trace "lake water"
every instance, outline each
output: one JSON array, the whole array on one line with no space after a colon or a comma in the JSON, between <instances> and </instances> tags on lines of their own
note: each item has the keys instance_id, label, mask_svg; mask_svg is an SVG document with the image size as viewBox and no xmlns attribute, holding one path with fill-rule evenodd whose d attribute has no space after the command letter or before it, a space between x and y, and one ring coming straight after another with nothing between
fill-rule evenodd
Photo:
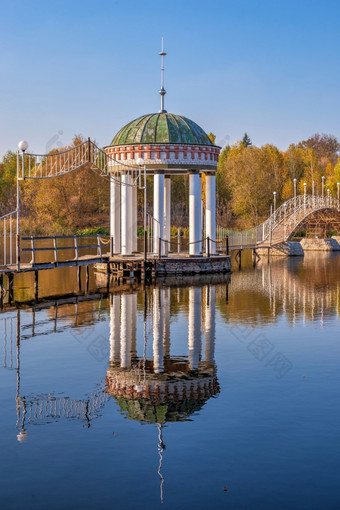
<instances>
[{"instance_id":1,"label":"lake water","mask_svg":"<svg viewBox=\"0 0 340 510\"><path fill-rule=\"evenodd\" d=\"M130 285L111 287L111 294L99 289L101 279L91 272L90 295L48 300L29 306L7 307L0 313L0 391L1 409L0 432L0 509L108 509L336 509L340 508L340 434L339 430L340 348L340 256L320 253L292 259L263 261L254 269L250 264L232 275L163 280L145 289ZM78 290L74 269L40 273L41 295L70 293ZM23 302L32 295L30 275L16 279L15 298Z\"/></svg>"}]
</instances>

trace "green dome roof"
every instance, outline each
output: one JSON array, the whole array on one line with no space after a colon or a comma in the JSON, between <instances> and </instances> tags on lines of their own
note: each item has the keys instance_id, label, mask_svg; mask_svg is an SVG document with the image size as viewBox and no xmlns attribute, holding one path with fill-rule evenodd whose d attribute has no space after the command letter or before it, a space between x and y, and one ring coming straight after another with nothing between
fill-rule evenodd
<instances>
[{"instance_id":1,"label":"green dome roof","mask_svg":"<svg viewBox=\"0 0 340 510\"><path fill-rule=\"evenodd\" d=\"M142 144L179 144L202 145L213 145L210 139L200 126L191 120L185 117L169 113L157 113L142 116L131 122L122 128L116 135L110 144L114 146L119 145Z\"/></svg>"}]
</instances>

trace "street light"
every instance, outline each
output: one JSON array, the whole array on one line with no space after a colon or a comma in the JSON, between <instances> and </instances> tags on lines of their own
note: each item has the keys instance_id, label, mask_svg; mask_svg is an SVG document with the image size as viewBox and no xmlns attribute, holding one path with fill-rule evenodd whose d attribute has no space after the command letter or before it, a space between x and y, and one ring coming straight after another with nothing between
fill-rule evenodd
<instances>
[{"instance_id":1,"label":"street light","mask_svg":"<svg viewBox=\"0 0 340 510\"><path fill-rule=\"evenodd\" d=\"M140 167L144 166L144 258L146 261L147 255L147 233L146 229L147 223L147 191L146 170L146 166L143 158L139 158L136 160L136 164Z\"/></svg>"},{"instance_id":2,"label":"street light","mask_svg":"<svg viewBox=\"0 0 340 510\"><path fill-rule=\"evenodd\" d=\"M340 196L340 184L338 181L337 184L337 198L339 202Z\"/></svg>"},{"instance_id":3,"label":"street light","mask_svg":"<svg viewBox=\"0 0 340 510\"><path fill-rule=\"evenodd\" d=\"M294 198L296 198L296 194L297 188L296 190L297 186L297 179L295 178L293 179L294 187Z\"/></svg>"},{"instance_id":4,"label":"street light","mask_svg":"<svg viewBox=\"0 0 340 510\"><path fill-rule=\"evenodd\" d=\"M312 195L314 198L315 190L315 182L313 179L312 184Z\"/></svg>"},{"instance_id":5,"label":"street light","mask_svg":"<svg viewBox=\"0 0 340 510\"><path fill-rule=\"evenodd\" d=\"M273 193L274 203L274 205L273 210L274 208L274 212L275 214L276 206L276 197L277 193L275 190Z\"/></svg>"},{"instance_id":6,"label":"street light","mask_svg":"<svg viewBox=\"0 0 340 510\"><path fill-rule=\"evenodd\" d=\"M20 195L19 178L20 174L19 163L17 166L17 209L16 242L17 254L16 252L17 266L18 270L20 270ZM22 153L22 180L25 176L25 152L28 148L28 141L23 140L18 143L19 152L20 150Z\"/></svg>"},{"instance_id":7,"label":"street light","mask_svg":"<svg viewBox=\"0 0 340 510\"><path fill-rule=\"evenodd\" d=\"M330 202L330 189L327 189L328 204L329 206Z\"/></svg>"}]
</instances>

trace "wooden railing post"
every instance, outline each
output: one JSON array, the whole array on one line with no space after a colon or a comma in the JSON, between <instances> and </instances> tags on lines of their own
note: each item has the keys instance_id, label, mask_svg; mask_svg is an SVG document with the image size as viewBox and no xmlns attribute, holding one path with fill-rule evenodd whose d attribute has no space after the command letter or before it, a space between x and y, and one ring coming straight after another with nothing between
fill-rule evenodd
<instances>
[{"instance_id":1,"label":"wooden railing post","mask_svg":"<svg viewBox=\"0 0 340 510\"><path fill-rule=\"evenodd\" d=\"M98 254L101 258L102 256L102 248L101 244L100 235L97 235L97 256Z\"/></svg>"},{"instance_id":2,"label":"wooden railing post","mask_svg":"<svg viewBox=\"0 0 340 510\"><path fill-rule=\"evenodd\" d=\"M159 238L158 247L158 258L161 259L161 254L162 244L162 240L163 239Z\"/></svg>"},{"instance_id":3,"label":"wooden railing post","mask_svg":"<svg viewBox=\"0 0 340 510\"><path fill-rule=\"evenodd\" d=\"M178 234L177 249L178 254L180 253L181 247L181 232L179 227L178 229Z\"/></svg>"},{"instance_id":4,"label":"wooden railing post","mask_svg":"<svg viewBox=\"0 0 340 510\"><path fill-rule=\"evenodd\" d=\"M227 235L225 239L226 247L226 255L230 256L229 255L229 236Z\"/></svg>"},{"instance_id":5,"label":"wooden railing post","mask_svg":"<svg viewBox=\"0 0 340 510\"><path fill-rule=\"evenodd\" d=\"M53 238L54 250L54 261L57 266L58 264L58 254L57 245L57 241L56 237Z\"/></svg>"},{"instance_id":6,"label":"wooden railing post","mask_svg":"<svg viewBox=\"0 0 340 510\"><path fill-rule=\"evenodd\" d=\"M206 239L207 245L206 245L207 247L207 257L210 258L210 238L208 235Z\"/></svg>"},{"instance_id":7,"label":"wooden railing post","mask_svg":"<svg viewBox=\"0 0 340 510\"><path fill-rule=\"evenodd\" d=\"M75 258L78 262L79 256L78 247L78 243L77 236L74 236L74 240L75 254Z\"/></svg>"},{"instance_id":8,"label":"wooden railing post","mask_svg":"<svg viewBox=\"0 0 340 510\"><path fill-rule=\"evenodd\" d=\"M35 256L35 241L33 236L31 236L31 246L32 256L32 260L31 262L34 267L36 263Z\"/></svg>"}]
</instances>

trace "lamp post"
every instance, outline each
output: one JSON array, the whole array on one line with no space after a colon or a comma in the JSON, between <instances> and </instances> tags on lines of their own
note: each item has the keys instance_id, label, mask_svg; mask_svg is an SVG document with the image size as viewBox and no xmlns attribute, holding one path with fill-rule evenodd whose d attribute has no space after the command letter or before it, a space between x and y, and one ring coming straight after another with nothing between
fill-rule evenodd
<instances>
[{"instance_id":1,"label":"lamp post","mask_svg":"<svg viewBox=\"0 0 340 510\"><path fill-rule=\"evenodd\" d=\"M337 182L337 199L339 202L340 196L340 182Z\"/></svg>"},{"instance_id":2,"label":"lamp post","mask_svg":"<svg viewBox=\"0 0 340 510\"><path fill-rule=\"evenodd\" d=\"M304 210L306 207L306 196L307 188L307 184L305 181L303 185L304 187Z\"/></svg>"},{"instance_id":3,"label":"lamp post","mask_svg":"<svg viewBox=\"0 0 340 510\"><path fill-rule=\"evenodd\" d=\"M273 211L275 214L276 206L276 199L277 193L275 190L273 193L274 206L273 204Z\"/></svg>"},{"instance_id":4,"label":"lamp post","mask_svg":"<svg viewBox=\"0 0 340 510\"><path fill-rule=\"evenodd\" d=\"M315 190L315 182L313 179L312 184L312 195L314 198Z\"/></svg>"},{"instance_id":5,"label":"lamp post","mask_svg":"<svg viewBox=\"0 0 340 510\"><path fill-rule=\"evenodd\" d=\"M17 269L20 270L20 185L19 187L20 177L19 161L18 159L17 168L17 220L16 245L17 254L16 252ZM22 172L21 179L25 179L25 152L28 147L28 142L24 140L19 142L18 147L22 154Z\"/></svg>"},{"instance_id":6,"label":"lamp post","mask_svg":"<svg viewBox=\"0 0 340 510\"><path fill-rule=\"evenodd\" d=\"M293 179L294 189L294 197L296 200L297 188L297 179L295 178Z\"/></svg>"},{"instance_id":7,"label":"lamp post","mask_svg":"<svg viewBox=\"0 0 340 510\"><path fill-rule=\"evenodd\" d=\"M327 189L327 201L329 207L330 204L330 189Z\"/></svg>"},{"instance_id":8,"label":"lamp post","mask_svg":"<svg viewBox=\"0 0 340 510\"><path fill-rule=\"evenodd\" d=\"M144 216L143 220L144 224L143 226L144 232L144 260L146 260L147 256L147 191L146 170L146 166L144 162L143 158L139 158L136 160L136 164L140 167L140 173L144 165Z\"/></svg>"}]
</instances>

